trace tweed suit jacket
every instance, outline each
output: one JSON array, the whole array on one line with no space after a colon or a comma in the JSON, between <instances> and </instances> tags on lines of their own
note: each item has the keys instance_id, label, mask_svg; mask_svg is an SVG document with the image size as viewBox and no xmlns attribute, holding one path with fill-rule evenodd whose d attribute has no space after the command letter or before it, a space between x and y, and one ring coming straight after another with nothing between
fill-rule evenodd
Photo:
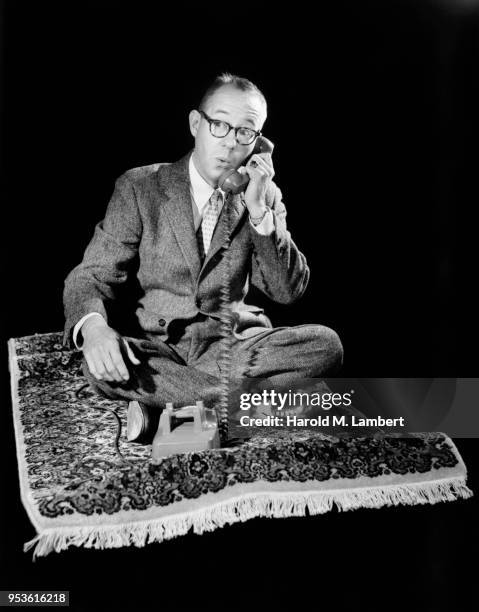
<instances>
[{"instance_id":1,"label":"tweed suit jacket","mask_svg":"<svg viewBox=\"0 0 479 612\"><path fill-rule=\"evenodd\" d=\"M64 342L71 347L73 326L88 312L99 312L112 327L123 333L121 321L113 323L110 316L131 280L135 287L135 298L120 309L126 319L130 316L139 333L156 335L165 341L174 322L188 321L200 313L216 318L220 316L220 294L224 278L225 237L230 237L230 300L234 324L234 332L237 337L247 337L252 327L272 327L262 309L244 302L250 282L274 301L285 304L293 302L303 294L309 279L309 269L305 258L294 243L286 226L286 212L279 188L272 182L265 201L273 211L274 231L270 236L260 235L250 224L243 194L228 197L223 207L205 261L201 263L194 226L188 167L191 152L177 162L156 164L129 170L118 178L104 218L97 226L81 262L66 278L64 290L65 324ZM228 221L229 235L225 230Z\"/></svg>"}]
</instances>

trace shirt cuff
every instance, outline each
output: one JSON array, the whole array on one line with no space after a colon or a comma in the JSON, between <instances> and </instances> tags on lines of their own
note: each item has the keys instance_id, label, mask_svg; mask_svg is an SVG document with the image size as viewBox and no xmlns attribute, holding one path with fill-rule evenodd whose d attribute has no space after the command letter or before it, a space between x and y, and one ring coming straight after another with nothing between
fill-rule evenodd
<instances>
[{"instance_id":1,"label":"shirt cuff","mask_svg":"<svg viewBox=\"0 0 479 612\"><path fill-rule=\"evenodd\" d=\"M260 235L267 236L273 233L274 229L274 223L273 216L271 208L269 207L262 220L258 225L254 225L251 221L250 217L250 224Z\"/></svg>"},{"instance_id":2,"label":"shirt cuff","mask_svg":"<svg viewBox=\"0 0 479 612\"><path fill-rule=\"evenodd\" d=\"M88 319L93 316L100 316L104 321L104 317L99 313L95 312L91 312L86 315L80 319L74 327L73 332L73 341L77 349L81 349L81 347L83 343L83 340L80 345L77 341L77 338L81 328L87 319Z\"/></svg>"}]
</instances>

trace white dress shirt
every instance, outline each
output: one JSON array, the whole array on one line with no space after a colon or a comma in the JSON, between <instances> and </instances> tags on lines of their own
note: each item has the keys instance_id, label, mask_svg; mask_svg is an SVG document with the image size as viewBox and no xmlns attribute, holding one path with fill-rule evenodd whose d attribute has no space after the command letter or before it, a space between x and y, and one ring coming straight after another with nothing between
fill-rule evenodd
<instances>
[{"instance_id":1,"label":"white dress shirt","mask_svg":"<svg viewBox=\"0 0 479 612\"><path fill-rule=\"evenodd\" d=\"M189 162L190 192L192 203L194 226L195 232L197 232L202 222L204 210L211 196L215 190L212 186L208 184L205 180L199 173L193 161L193 157L191 154ZM258 233L265 236L270 235L274 229L274 222L272 212L269 207L267 212L260 223L255 226L250 220L250 224L254 229ZM82 326L87 319L93 316L103 317L100 313L92 312L81 318L74 327L73 334L73 340L75 345L78 349L82 347L77 341L79 332ZM219 213L224 205L224 198L223 202L220 206ZM224 197L225 193L220 189Z\"/></svg>"}]
</instances>

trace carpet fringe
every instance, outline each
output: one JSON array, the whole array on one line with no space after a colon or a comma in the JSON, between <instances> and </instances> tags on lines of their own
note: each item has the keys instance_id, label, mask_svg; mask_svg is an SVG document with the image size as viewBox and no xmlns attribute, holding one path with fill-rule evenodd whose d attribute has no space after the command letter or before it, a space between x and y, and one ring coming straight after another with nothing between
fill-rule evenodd
<instances>
[{"instance_id":1,"label":"carpet fringe","mask_svg":"<svg viewBox=\"0 0 479 612\"><path fill-rule=\"evenodd\" d=\"M430 482L402 484L352 489L309 492L277 492L250 494L190 513L113 526L66 527L54 529L46 529L24 545L25 552L34 547L33 558L45 556L53 551L60 552L72 546L100 549L130 546L142 547L151 542L160 542L185 534L192 528L194 533L199 534L230 524L258 517L284 518L288 517L320 514L330 511L334 504L340 512L360 508L379 508L385 506L428 504L470 498L473 494L466 484L464 476Z\"/></svg>"}]
</instances>

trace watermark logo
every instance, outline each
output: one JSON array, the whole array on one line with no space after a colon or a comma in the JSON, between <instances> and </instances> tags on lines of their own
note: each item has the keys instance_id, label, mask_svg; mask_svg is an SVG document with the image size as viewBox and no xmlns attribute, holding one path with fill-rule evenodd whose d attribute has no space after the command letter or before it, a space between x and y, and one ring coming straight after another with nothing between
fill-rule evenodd
<instances>
[{"instance_id":1,"label":"watermark logo","mask_svg":"<svg viewBox=\"0 0 479 612\"><path fill-rule=\"evenodd\" d=\"M299 392L291 390L282 393L274 390L265 390L260 393L242 393L240 397L240 410L246 410L263 405L268 405L274 410L278 410L317 407L323 410L327 411L334 407L348 407L352 405L352 397L354 390L344 393L322 392Z\"/></svg>"}]
</instances>

